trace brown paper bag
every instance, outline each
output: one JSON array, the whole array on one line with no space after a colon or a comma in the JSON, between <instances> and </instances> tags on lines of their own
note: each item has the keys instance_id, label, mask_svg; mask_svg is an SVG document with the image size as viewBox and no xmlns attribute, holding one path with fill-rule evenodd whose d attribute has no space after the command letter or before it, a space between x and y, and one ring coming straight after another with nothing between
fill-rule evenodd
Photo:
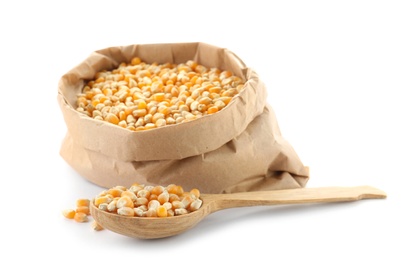
<instances>
[{"instance_id":1,"label":"brown paper bag","mask_svg":"<svg viewBox=\"0 0 408 260\"><path fill-rule=\"evenodd\" d=\"M309 177L308 168L304 166L291 146L281 135L275 115L270 105L266 101L266 88L255 72L249 68L231 51L204 43L171 43L167 44L149 44L112 47L94 52L85 60L62 77L58 87L58 100L68 130L61 147L60 154L69 165L85 178L98 185L108 188L117 185L129 186L135 182L151 185L166 185L172 183L181 185L186 189L197 188L206 193L223 193L305 187ZM98 121L76 111L76 99L87 80L91 80L98 71L105 69L109 70L115 68L122 62L129 62L135 55L148 63L180 63L191 60L208 67L216 67L223 70L228 70L246 80L244 90L237 96L221 111L192 121L151 130L134 132L106 122Z\"/></svg>"}]
</instances>

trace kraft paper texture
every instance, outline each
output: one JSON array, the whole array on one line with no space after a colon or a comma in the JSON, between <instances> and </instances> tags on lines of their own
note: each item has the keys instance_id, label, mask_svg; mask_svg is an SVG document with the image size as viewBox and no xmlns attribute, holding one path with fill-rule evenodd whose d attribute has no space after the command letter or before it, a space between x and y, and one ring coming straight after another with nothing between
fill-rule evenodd
<instances>
[{"instance_id":1,"label":"kraft paper texture","mask_svg":"<svg viewBox=\"0 0 408 260\"><path fill-rule=\"evenodd\" d=\"M60 155L74 170L88 180L100 186L108 188L118 185L129 186L136 182L149 185L167 185L172 183L181 185L186 189L197 188L204 193L227 193L262 190L300 188L305 186L309 178L309 168L304 166L292 146L283 138L271 105L266 102L267 90L255 71L247 67L237 55L227 49L199 42L189 43L145 44L111 47L93 52L83 61L64 75L59 81L57 98L67 127L67 132L60 149ZM246 80L244 89L221 111L192 121L150 130L134 132L106 122L95 120L76 111L76 99L87 81L91 80L98 71L114 69L122 62L129 62L135 55L148 63L181 63L191 59L205 66L228 70Z\"/></svg>"}]
</instances>

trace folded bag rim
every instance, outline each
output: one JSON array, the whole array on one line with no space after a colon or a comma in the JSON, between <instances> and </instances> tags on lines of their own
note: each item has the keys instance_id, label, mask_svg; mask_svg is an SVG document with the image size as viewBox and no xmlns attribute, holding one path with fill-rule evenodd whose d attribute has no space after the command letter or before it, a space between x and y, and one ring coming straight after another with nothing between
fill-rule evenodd
<instances>
[{"instance_id":1,"label":"folded bag rim","mask_svg":"<svg viewBox=\"0 0 408 260\"><path fill-rule=\"evenodd\" d=\"M266 103L267 91L256 72L249 68L245 64L236 54L225 48L221 48L204 43L192 43L140 44L110 47L93 52L83 61L60 78L57 99L67 126L67 130L74 139L86 149L99 152L105 155L121 161L142 161L182 159L215 150L243 132L251 121L261 113ZM128 61L135 56L143 58L154 56L163 51L167 53L160 59L172 59L166 62L180 63L189 59L194 60L206 66L232 70L234 74L238 74L246 80L244 89L222 110L214 114L205 116L192 121L150 130L136 132L105 122L93 119L75 110L75 99L87 80L91 80L97 71L104 69L112 69L122 62ZM212 65L205 56L209 55L214 56L217 64ZM154 54L148 57L148 53Z\"/></svg>"}]
</instances>

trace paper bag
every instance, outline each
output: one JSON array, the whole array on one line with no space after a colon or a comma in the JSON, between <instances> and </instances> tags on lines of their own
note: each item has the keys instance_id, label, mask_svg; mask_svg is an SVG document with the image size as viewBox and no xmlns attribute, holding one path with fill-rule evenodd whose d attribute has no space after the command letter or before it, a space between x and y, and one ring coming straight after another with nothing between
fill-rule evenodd
<instances>
[{"instance_id":1,"label":"paper bag","mask_svg":"<svg viewBox=\"0 0 408 260\"><path fill-rule=\"evenodd\" d=\"M226 49L199 42L188 43L147 44L112 47L96 51L62 77L58 86L58 101L68 130L60 148L60 155L74 170L88 180L100 186L108 188L118 185L129 186L136 182L148 185L167 185L172 183L180 185L186 189L197 188L204 193L227 193L251 191L296 188L304 187L309 179L309 168L304 166L293 148L282 136L272 108L266 101L267 90L255 71L247 67L237 55ZM128 63L135 55L148 63L172 63L177 64L192 60L207 67L214 67L224 70L229 70L246 81L244 89L223 109L216 113L187 122L144 131L133 131L105 122L96 120L76 111L76 98L88 80L92 80L98 71L115 69L122 62Z\"/></svg>"}]
</instances>

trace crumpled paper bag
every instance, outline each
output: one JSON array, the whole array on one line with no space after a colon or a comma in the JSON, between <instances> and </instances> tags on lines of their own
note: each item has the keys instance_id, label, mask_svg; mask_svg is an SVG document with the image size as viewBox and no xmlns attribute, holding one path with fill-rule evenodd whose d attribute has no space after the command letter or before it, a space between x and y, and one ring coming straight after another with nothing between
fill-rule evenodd
<instances>
[{"instance_id":1,"label":"crumpled paper bag","mask_svg":"<svg viewBox=\"0 0 408 260\"><path fill-rule=\"evenodd\" d=\"M60 149L60 155L74 170L88 180L100 186L108 188L118 185L129 186L136 182L148 185L165 185L173 183L182 186L186 189L197 188L204 193L227 193L264 190L300 188L305 186L309 178L309 168L304 166L292 146L283 138L271 105L266 102L267 90L255 71L247 67L237 55L227 49L199 42L188 43L145 44L111 47L93 52L83 61L64 75L59 81L57 98L67 127L67 132ZM246 80L244 89L221 111L192 121L151 130L134 132L106 122L98 121L76 111L76 99L87 81L91 80L98 71L114 69L122 62L129 62L135 55L148 63L181 63L191 59L207 67L216 67L223 70L229 70L234 74Z\"/></svg>"}]
</instances>

